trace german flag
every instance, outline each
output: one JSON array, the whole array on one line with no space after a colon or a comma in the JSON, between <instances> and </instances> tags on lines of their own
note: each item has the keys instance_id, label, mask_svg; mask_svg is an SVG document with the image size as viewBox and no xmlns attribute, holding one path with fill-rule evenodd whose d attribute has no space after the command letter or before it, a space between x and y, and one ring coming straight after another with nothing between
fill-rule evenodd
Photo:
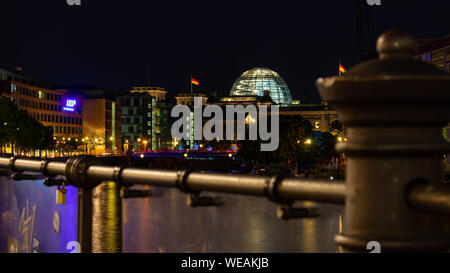
<instances>
[{"instance_id":1,"label":"german flag","mask_svg":"<svg viewBox=\"0 0 450 273\"><path fill-rule=\"evenodd\" d=\"M199 81L195 80L197 79L191 78L191 83L197 86L199 86Z\"/></svg>"}]
</instances>

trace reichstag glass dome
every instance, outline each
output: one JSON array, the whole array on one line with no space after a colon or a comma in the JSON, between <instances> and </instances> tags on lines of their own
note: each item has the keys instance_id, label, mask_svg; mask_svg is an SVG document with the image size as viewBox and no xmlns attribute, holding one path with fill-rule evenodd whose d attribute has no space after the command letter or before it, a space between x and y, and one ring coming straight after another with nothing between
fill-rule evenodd
<instances>
[{"instance_id":1,"label":"reichstag glass dome","mask_svg":"<svg viewBox=\"0 0 450 273\"><path fill-rule=\"evenodd\" d=\"M230 96L263 96L265 91L269 91L271 98L275 103L284 105L285 106L292 104L292 99L290 91L287 85L284 80L280 77L278 73L269 69L265 68L254 68L243 73L236 81L231 89Z\"/></svg>"}]
</instances>

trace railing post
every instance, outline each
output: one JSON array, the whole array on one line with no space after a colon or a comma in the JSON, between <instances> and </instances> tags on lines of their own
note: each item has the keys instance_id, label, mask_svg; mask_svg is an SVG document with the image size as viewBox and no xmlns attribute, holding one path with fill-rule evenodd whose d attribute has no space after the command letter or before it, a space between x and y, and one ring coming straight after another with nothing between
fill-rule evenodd
<instances>
[{"instance_id":1,"label":"railing post","mask_svg":"<svg viewBox=\"0 0 450 273\"><path fill-rule=\"evenodd\" d=\"M92 202L92 197L93 189L98 186L101 182L100 180L93 180L88 178L87 173L87 169L96 162L95 158L87 156L82 156L78 157L74 157L69 159L66 163L65 175L69 185L72 185L78 188L77 234L77 239L81 246L82 253L92 253L92 219L93 215Z\"/></svg>"},{"instance_id":2,"label":"railing post","mask_svg":"<svg viewBox=\"0 0 450 273\"><path fill-rule=\"evenodd\" d=\"M92 253L92 218L93 214L92 205L92 189L88 188L78 188L78 200L77 223L77 239L81 246L81 253Z\"/></svg>"},{"instance_id":3,"label":"railing post","mask_svg":"<svg viewBox=\"0 0 450 273\"><path fill-rule=\"evenodd\" d=\"M432 185L442 184L441 169L442 156L450 150L442 134L442 129L449 122L450 104L450 76L432 65L415 59L411 55L415 53L414 39L408 34L400 30L391 30L379 37L377 47L380 58L359 64L342 76L318 80L318 88L323 99L336 109L346 127L348 143L337 144L337 150L346 153L347 158L346 179L347 188L345 213L342 233L336 236L336 242L347 250L354 251L366 251L367 244L371 241L379 242L383 251L443 251L449 248L448 235L446 231L444 215L421 212L409 204L407 196L409 187L419 181Z\"/></svg>"}]
</instances>

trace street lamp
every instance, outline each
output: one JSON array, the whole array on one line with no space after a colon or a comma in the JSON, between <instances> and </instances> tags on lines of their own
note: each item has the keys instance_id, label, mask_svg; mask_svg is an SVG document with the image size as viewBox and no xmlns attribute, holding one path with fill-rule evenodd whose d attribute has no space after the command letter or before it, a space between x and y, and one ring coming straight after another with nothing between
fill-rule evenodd
<instances>
[{"instance_id":1,"label":"street lamp","mask_svg":"<svg viewBox=\"0 0 450 273\"><path fill-rule=\"evenodd\" d=\"M305 144L309 145L312 144L312 140L311 139L307 139L305 142Z\"/></svg>"},{"instance_id":2,"label":"street lamp","mask_svg":"<svg viewBox=\"0 0 450 273\"><path fill-rule=\"evenodd\" d=\"M144 145L144 150L148 149L147 148L148 141L146 140L143 141Z\"/></svg>"}]
</instances>

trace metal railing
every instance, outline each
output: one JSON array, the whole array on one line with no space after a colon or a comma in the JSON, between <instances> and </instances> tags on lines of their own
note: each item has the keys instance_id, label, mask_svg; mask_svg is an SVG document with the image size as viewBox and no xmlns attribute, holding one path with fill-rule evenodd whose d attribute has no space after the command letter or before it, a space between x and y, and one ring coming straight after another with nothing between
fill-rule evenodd
<instances>
[{"instance_id":1,"label":"metal railing","mask_svg":"<svg viewBox=\"0 0 450 273\"><path fill-rule=\"evenodd\" d=\"M333 182L289 177L278 175L268 177L262 176L193 172L186 170L178 171L143 169L117 166L106 166L99 164L98 159L91 157L83 156L72 158L65 162L59 162L48 160L32 160L16 158L0 158L0 168L9 169L15 173L15 179L19 181L22 172L32 172L41 173L51 178L45 182L47 186L71 185L79 188L78 211L78 239L81 244L83 252L90 252L92 240L92 189L99 185L102 181L115 181L129 192L129 187L136 185L145 185L172 188L177 188L184 193L189 194L191 199L190 206L213 206L219 204L214 198L200 196L201 191L266 197L270 200L279 204L278 217L285 220L308 216L308 211L292 207L296 200L321 202L336 204L345 204L345 200L347 188L344 182L338 180ZM412 183L405 193L404 200L415 210L422 211L446 213L450 214L450 187L437 188L423 183ZM136 197L146 197L145 193L138 191L130 194ZM56 176L65 176L66 180L56 180Z\"/></svg>"},{"instance_id":2,"label":"metal railing","mask_svg":"<svg viewBox=\"0 0 450 273\"><path fill-rule=\"evenodd\" d=\"M277 176L268 177L264 176L221 174L214 173L192 172L188 170L176 171L144 169L96 165L94 158L86 157L78 157L77 165L71 163L70 159L68 163L43 160L33 160L10 158L0 158L0 168L7 168L17 172L38 172L53 177L61 175L69 178L66 185L71 185L79 187L95 187L99 181L115 181L124 186L143 185L177 188L186 193L199 193L203 191L238 194L267 197L273 201L283 203L288 203L299 200L319 201L329 203L344 204L346 191L345 184L338 181L332 182ZM79 174L74 181L69 179L73 173Z\"/></svg>"}]
</instances>

